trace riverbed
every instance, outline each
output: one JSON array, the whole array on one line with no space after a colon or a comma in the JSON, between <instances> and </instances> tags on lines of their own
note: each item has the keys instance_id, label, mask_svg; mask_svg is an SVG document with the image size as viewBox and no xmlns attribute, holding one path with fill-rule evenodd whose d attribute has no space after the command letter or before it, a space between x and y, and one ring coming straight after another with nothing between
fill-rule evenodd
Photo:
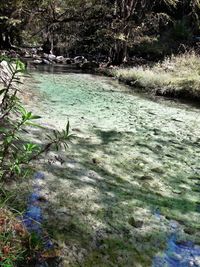
<instances>
[{"instance_id":1,"label":"riverbed","mask_svg":"<svg viewBox=\"0 0 200 267\"><path fill-rule=\"evenodd\" d=\"M42 193L47 202L43 208L44 223L49 232L52 239L56 241L61 249L61 255L65 266L134 266L138 267L163 266L163 262L169 266L200 266L200 218L200 117L199 108L194 106L160 98L153 99L146 95L135 93L128 87L110 78L90 74L43 70L39 72L34 70L27 82L28 89L24 101L27 107L36 114L42 116L41 124L48 128L61 130L70 121L70 130L75 136L69 143L68 149L59 153L52 151L37 164L37 169L45 175ZM169 246L173 236L174 245L185 245L190 241L191 252L196 248L196 255L185 257L173 249L168 256ZM45 135L47 131L40 129L32 131L31 136L32 140L37 143L45 143ZM178 265L170 265L170 260L166 260L166 256L175 259Z\"/></svg>"}]
</instances>

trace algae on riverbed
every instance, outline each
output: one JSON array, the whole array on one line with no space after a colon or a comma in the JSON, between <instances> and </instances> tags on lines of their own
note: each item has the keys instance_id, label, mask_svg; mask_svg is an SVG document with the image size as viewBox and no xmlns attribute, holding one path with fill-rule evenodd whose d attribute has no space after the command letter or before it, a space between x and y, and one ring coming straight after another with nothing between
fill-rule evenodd
<instances>
[{"instance_id":1,"label":"algae on riverbed","mask_svg":"<svg viewBox=\"0 0 200 267\"><path fill-rule=\"evenodd\" d=\"M200 244L199 180L200 175L199 160L200 150L199 145L200 123L199 110L193 107L181 104L159 100L157 102L132 93L128 87L120 85L115 81L102 77L85 74L64 74L34 73L33 89L28 93L34 96L35 101L30 102L26 99L28 107L41 116L48 126L62 128L69 118L72 130L76 135L67 152L61 152L60 157L54 151L46 158L40 161L37 167L45 172L46 180L46 186L43 190L44 197L48 200L49 205L44 207L44 216L46 220L46 226L62 248L65 266L151 266L152 261L157 252L162 252L167 245L166 240L170 230L169 221L174 219L180 223L180 231L177 236L181 240L190 240ZM41 142L46 134L42 129L32 132L31 136L36 142ZM188 228L192 228L192 232L188 233ZM156 216L158 210L161 217Z\"/></svg>"}]
</instances>

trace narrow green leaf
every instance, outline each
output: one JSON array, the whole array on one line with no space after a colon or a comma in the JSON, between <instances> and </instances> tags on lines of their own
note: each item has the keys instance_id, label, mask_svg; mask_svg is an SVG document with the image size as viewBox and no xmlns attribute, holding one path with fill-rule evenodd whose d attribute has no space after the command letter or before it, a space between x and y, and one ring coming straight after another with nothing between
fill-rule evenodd
<instances>
[{"instance_id":1,"label":"narrow green leaf","mask_svg":"<svg viewBox=\"0 0 200 267\"><path fill-rule=\"evenodd\" d=\"M69 132L69 126L70 128L69 120L66 126L66 131L68 135Z\"/></svg>"},{"instance_id":2,"label":"narrow green leaf","mask_svg":"<svg viewBox=\"0 0 200 267\"><path fill-rule=\"evenodd\" d=\"M35 123L28 121L24 123L26 124L24 125L28 126L37 127L38 128L45 129L45 127Z\"/></svg>"},{"instance_id":3,"label":"narrow green leaf","mask_svg":"<svg viewBox=\"0 0 200 267\"><path fill-rule=\"evenodd\" d=\"M30 119L32 120L36 119L40 119L41 117L42 116L35 115L31 115Z\"/></svg>"},{"instance_id":4,"label":"narrow green leaf","mask_svg":"<svg viewBox=\"0 0 200 267\"><path fill-rule=\"evenodd\" d=\"M0 90L0 95L2 95L6 90L7 89L4 89Z\"/></svg>"}]
</instances>

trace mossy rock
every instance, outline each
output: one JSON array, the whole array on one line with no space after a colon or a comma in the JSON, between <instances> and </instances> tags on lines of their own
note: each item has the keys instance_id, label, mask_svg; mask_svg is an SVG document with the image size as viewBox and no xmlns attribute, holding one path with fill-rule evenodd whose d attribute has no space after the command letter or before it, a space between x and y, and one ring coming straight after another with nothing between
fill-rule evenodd
<instances>
[{"instance_id":1,"label":"mossy rock","mask_svg":"<svg viewBox=\"0 0 200 267\"><path fill-rule=\"evenodd\" d=\"M144 222L142 220L138 220L133 217L131 217L130 219L129 217L128 223L132 226L136 228L141 228L143 226Z\"/></svg>"}]
</instances>

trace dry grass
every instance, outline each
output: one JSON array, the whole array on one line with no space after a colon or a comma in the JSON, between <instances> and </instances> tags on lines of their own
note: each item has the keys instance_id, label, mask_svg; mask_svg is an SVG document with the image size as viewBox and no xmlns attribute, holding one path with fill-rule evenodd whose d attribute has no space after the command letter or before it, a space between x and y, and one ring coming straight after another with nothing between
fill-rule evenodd
<instances>
[{"instance_id":1,"label":"dry grass","mask_svg":"<svg viewBox=\"0 0 200 267\"><path fill-rule=\"evenodd\" d=\"M163 95L168 95L180 97L200 98L200 57L193 52L177 56L173 56L169 58L166 58L163 62L155 64L153 67L136 67L127 69L123 68L117 69L112 70L112 75L118 78L118 79L138 88L146 89L144 90L148 91L152 91L155 93Z\"/></svg>"},{"instance_id":2,"label":"dry grass","mask_svg":"<svg viewBox=\"0 0 200 267\"><path fill-rule=\"evenodd\" d=\"M25 252L26 252L27 240L29 240L29 235L26 230L22 224L11 212L4 208L0 208L0 266L11 266L9 267L15 266L16 263L22 259Z\"/></svg>"},{"instance_id":3,"label":"dry grass","mask_svg":"<svg viewBox=\"0 0 200 267\"><path fill-rule=\"evenodd\" d=\"M45 247L44 241L42 237L33 232L28 232L22 221L15 216L11 211L4 207L5 208L0 208L0 266L3 267L28 266L33 266L34 262L38 260L38 254L40 260L44 262L48 262L59 257L60 253L60 249L52 247L52 248Z\"/></svg>"}]
</instances>

